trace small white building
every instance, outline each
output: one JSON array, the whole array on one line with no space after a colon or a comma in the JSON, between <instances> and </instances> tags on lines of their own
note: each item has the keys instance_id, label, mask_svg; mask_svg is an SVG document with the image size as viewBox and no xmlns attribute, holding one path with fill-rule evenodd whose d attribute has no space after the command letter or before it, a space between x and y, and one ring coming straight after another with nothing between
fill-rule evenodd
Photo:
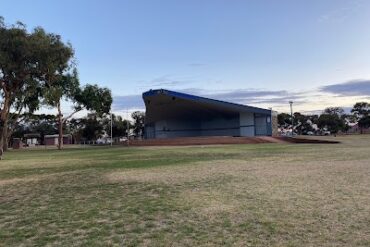
<instances>
[{"instance_id":1,"label":"small white building","mask_svg":"<svg viewBox=\"0 0 370 247\"><path fill-rule=\"evenodd\" d=\"M25 144L30 147L35 146L40 144L40 140L41 136L39 133L30 133L28 134L24 134Z\"/></svg>"}]
</instances>

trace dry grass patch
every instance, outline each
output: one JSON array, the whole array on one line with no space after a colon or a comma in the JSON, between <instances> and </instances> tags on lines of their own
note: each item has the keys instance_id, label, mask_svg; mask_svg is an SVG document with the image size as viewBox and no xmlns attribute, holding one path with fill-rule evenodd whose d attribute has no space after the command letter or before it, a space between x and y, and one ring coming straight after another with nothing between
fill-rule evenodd
<instances>
[{"instance_id":1,"label":"dry grass patch","mask_svg":"<svg viewBox=\"0 0 370 247\"><path fill-rule=\"evenodd\" d=\"M344 143L336 145L289 145L269 144L201 147L121 148L99 148L82 150L13 152L8 153L5 160L0 163L0 246L54 246L257 246L370 246L370 137L340 137Z\"/></svg>"},{"instance_id":2,"label":"dry grass patch","mask_svg":"<svg viewBox=\"0 0 370 247\"><path fill-rule=\"evenodd\" d=\"M122 182L126 183L131 182L148 182L153 183L180 184L205 179L222 174L234 174L238 172L244 172L248 170L247 165L250 163L242 160L214 160L216 161L196 162L182 166L168 167L159 167L144 169L129 169L122 171L118 171L107 174L106 177L110 182Z\"/></svg>"},{"instance_id":3,"label":"dry grass patch","mask_svg":"<svg viewBox=\"0 0 370 247\"><path fill-rule=\"evenodd\" d=\"M368 160L340 161L312 161L298 162L291 158L272 161L267 158L259 161L233 160L221 160L205 162L197 162L183 166L143 169L134 169L106 174L106 179L111 182L118 183L143 183L164 184L172 186L178 190L177 203L189 209L184 219L176 218L185 225L193 225L192 219L197 219L197 222L207 222L208 227L214 230L209 232L210 238L214 239L214 243L221 243L225 236L219 232L227 233L230 239L226 242L238 245L271 245L284 246L288 244L297 245L341 246L348 244L361 245L370 241L370 232L366 226L370 221L370 165ZM201 232L204 223L196 227ZM193 240L185 238L188 242ZM249 242L248 238L255 240Z\"/></svg>"}]
</instances>

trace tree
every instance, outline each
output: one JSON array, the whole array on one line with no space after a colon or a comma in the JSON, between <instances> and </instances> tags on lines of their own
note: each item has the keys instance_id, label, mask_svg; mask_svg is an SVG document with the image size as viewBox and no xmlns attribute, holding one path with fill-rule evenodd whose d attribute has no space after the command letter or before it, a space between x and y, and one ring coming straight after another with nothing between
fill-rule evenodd
<instances>
[{"instance_id":1,"label":"tree","mask_svg":"<svg viewBox=\"0 0 370 247\"><path fill-rule=\"evenodd\" d=\"M315 131L313 124L317 123L317 119L318 119L317 115L305 115L298 112L297 112L295 113L294 114L294 127L296 132L301 135L302 134L308 134L308 132L312 132Z\"/></svg>"},{"instance_id":2,"label":"tree","mask_svg":"<svg viewBox=\"0 0 370 247\"><path fill-rule=\"evenodd\" d=\"M14 99L12 106L13 112L9 112L8 120L5 126L3 134L4 141L3 146L4 151L8 150L8 145L10 142L14 129L20 122L25 121L28 117L32 116L32 113L39 108L40 102L39 96L41 95L40 88L33 87L36 85L29 85L24 92L17 93ZM22 112L26 109L28 109L28 114Z\"/></svg>"},{"instance_id":3,"label":"tree","mask_svg":"<svg viewBox=\"0 0 370 247\"><path fill-rule=\"evenodd\" d=\"M334 115L342 116L344 113L344 109L340 107L329 107L325 109L324 112L325 114Z\"/></svg>"},{"instance_id":4,"label":"tree","mask_svg":"<svg viewBox=\"0 0 370 247\"><path fill-rule=\"evenodd\" d=\"M145 120L145 113L140 111L134 111L131 116L133 119L134 120L133 129L135 136L140 136L141 138L144 132Z\"/></svg>"},{"instance_id":5,"label":"tree","mask_svg":"<svg viewBox=\"0 0 370 247\"><path fill-rule=\"evenodd\" d=\"M111 126L112 128L112 137L120 137L127 136L129 129L132 127L130 121L126 120L124 120L121 116L117 116L114 114L112 114L111 118L106 118L103 120L104 124L104 129L106 133L110 133L111 131ZM111 120L112 122L112 127L111 124Z\"/></svg>"},{"instance_id":6,"label":"tree","mask_svg":"<svg viewBox=\"0 0 370 247\"><path fill-rule=\"evenodd\" d=\"M318 120L318 127L322 129L323 128L325 128L332 133L336 134L338 131L343 129L344 127L344 121L336 114L331 114L323 113L325 114L321 114Z\"/></svg>"},{"instance_id":7,"label":"tree","mask_svg":"<svg viewBox=\"0 0 370 247\"><path fill-rule=\"evenodd\" d=\"M329 107L324 110L324 112L320 116L318 119L318 127L322 129L325 128L329 131L334 134L338 133L338 131L346 131L347 128L345 122L344 110L340 107Z\"/></svg>"},{"instance_id":8,"label":"tree","mask_svg":"<svg viewBox=\"0 0 370 247\"><path fill-rule=\"evenodd\" d=\"M279 114L278 115L278 124L280 127L284 127L288 125L291 125L292 121L291 120L291 115L286 113L281 113Z\"/></svg>"},{"instance_id":9,"label":"tree","mask_svg":"<svg viewBox=\"0 0 370 247\"><path fill-rule=\"evenodd\" d=\"M361 118L358 122L359 127L361 128L361 134L363 130L363 129L370 128L370 116L365 116Z\"/></svg>"},{"instance_id":10,"label":"tree","mask_svg":"<svg viewBox=\"0 0 370 247\"><path fill-rule=\"evenodd\" d=\"M83 125L84 125L82 129L82 137L87 140L90 141L96 140L102 136L104 132L104 129L103 124L100 118L95 114L89 114L87 118L83 119Z\"/></svg>"},{"instance_id":11,"label":"tree","mask_svg":"<svg viewBox=\"0 0 370 247\"><path fill-rule=\"evenodd\" d=\"M360 128L361 134L363 133L363 129L365 128L369 128L370 127L368 123L369 123L370 113L370 104L366 102L357 102L351 111L356 119Z\"/></svg>"},{"instance_id":12,"label":"tree","mask_svg":"<svg viewBox=\"0 0 370 247\"><path fill-rule=\"evenodd\" d=\"M366 116L370 115L370 104L366 102L358 102L352 107L354 108L350 111L357 117L358 120L365 116Z\"/></svg>"},{"instance_id":13,"label":"tree","mask_svg":"<svg viewBox=\"0 0 370 247\"><path fill-rule=\"evenodd\" d=\"M63 119L61 107L61 102L63 97L67 100L73 100L75 96L79 89L79 83L77 73L77 71L74 67L73 72L70 72L70 66L65 66L60 70L56 74L49 79L50 83L49 87L45 89L44 96L44 103L49 106L56 107L58 112L57 116L58 126L58 148L61 149L63 141L63 125L67 119ZM73 57L69 57L70 60Z\"/></svg>"},{"instance_id":14,"label":"tree","mask_svg":"<svg viewBox=\"0 0 370 247\"><path fill-rule=\"evenodd\" d=\"M131 125L129 121L128 120L124 120L121 116L116 116L113 114L113 118L112 135L114 137L120 137L127 136L128 132L129 134L129 130L131 127Z\"/></svg>"},{"instance_id":15,"label":"tree","mask_svg":"<svg viewBox=\"0 0 370 247\"><path fill-rule=\"evenodd\" d=\"M45 114L42 114L38 115L31 115L29 118L28 123L29 133L39 133L42 141L44 140L44 136L47 135L52 135L56 133L57 131L57 127L55 123L56 117L53 115Z\"/></svg>"},{"instance_id":16,"label":"tree","mask_svg":"<svg viewBox=\"0 0 370 247\"><path fill-rule=\"evenodd\" d=\"M76 113L85 109L96 113L101 116L105 113L109 113L112 102L112 98L110 90L106 88L101 88L96 85L90 85L88 84L81 89L76 69L74 68L72 73L68 72L68 67L64 67L64 71L60 71L58 76L53 76L53 82L44 94L45 96L45 103L50 106L57 108L58 124L58 149L62 149L63 143L63 125ZM73 102L73 111L70 115L63 117L61 106L62 99Z\"/></svg>"},{"instance_id":17,"label":"tree","mask_svg":"<svg viewBox=\"0 0 370 247\"><path fill-rule=\"evenodd\" d=\"M66 64L65 58L70 56L68 54L72 52L70 47L65 45L61 40L60 36L55 34L47 33L41 28L36 28L30 34L26 29L25 25L19 22L15 25L9 26L5 26L3 17L0 17L0 89L1 99L0 103L1 107L0 118L0 147L3 148L6 141L10 111L16 104L19 114L26 106L31 111L38 107L38 100L29 100L41 97L41 89L50 86L50 78Z\"/></svg>"},{"instance_id":18,"label":"tree","mask_svg":"<svg viewBox=\"0 0 370 247\"><path fill-rule=\"evenodd\" d=\"M81 142L82 135L83 135L82 131L85 125L85 122L83 118L73 118L67 121L66 122L67 127L71 135L72 135L73 141L75 144Z\"/></svg>"}]
</instances>

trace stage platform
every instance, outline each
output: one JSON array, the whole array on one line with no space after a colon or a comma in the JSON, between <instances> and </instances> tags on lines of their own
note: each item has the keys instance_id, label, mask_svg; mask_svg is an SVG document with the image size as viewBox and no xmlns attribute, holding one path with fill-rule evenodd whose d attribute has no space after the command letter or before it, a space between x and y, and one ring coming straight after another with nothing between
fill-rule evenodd
<instances>
[{"instance_id":1,"label":"stage platform","mask_svg":"<svg viewBox=\"0 0 370 247\"><path fill-rule=\"evenodd\" d=\"M240 144L248 144L271 143L339 143L334 141L322 140L308 139L300 137L273 137L269 136L251 137L239 137L221 136L216 137L190 137L174 138L154 139L134 140L130 140L129 145L132 146L176 146L205 145Z\"/></svg>"}]
</instances>

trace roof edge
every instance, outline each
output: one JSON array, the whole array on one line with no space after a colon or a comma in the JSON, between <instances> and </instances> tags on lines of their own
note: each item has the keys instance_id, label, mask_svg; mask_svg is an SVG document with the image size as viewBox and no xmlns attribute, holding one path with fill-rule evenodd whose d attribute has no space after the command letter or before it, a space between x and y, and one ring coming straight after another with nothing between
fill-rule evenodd
<instances>
[{"instance_id":1,"label":"roof edge","mask_svg":"<svg viewBox=\"0 0 370 247\"><path fill-rule=\"evenodd\" d=\"M142 94L143 99L147 97L149 97L162 94L169 95L185 99L189 99L206 101L215 103L224 104L236 107L245 108L250 109L248 110L253 110L267 114L272 112L272 110L270 109L266 109L252 106L246 105L230 102L214 99L205 97L178 92L165 89L152 89L148 91L147 91Z\"/></svg>"}]
</instances>

